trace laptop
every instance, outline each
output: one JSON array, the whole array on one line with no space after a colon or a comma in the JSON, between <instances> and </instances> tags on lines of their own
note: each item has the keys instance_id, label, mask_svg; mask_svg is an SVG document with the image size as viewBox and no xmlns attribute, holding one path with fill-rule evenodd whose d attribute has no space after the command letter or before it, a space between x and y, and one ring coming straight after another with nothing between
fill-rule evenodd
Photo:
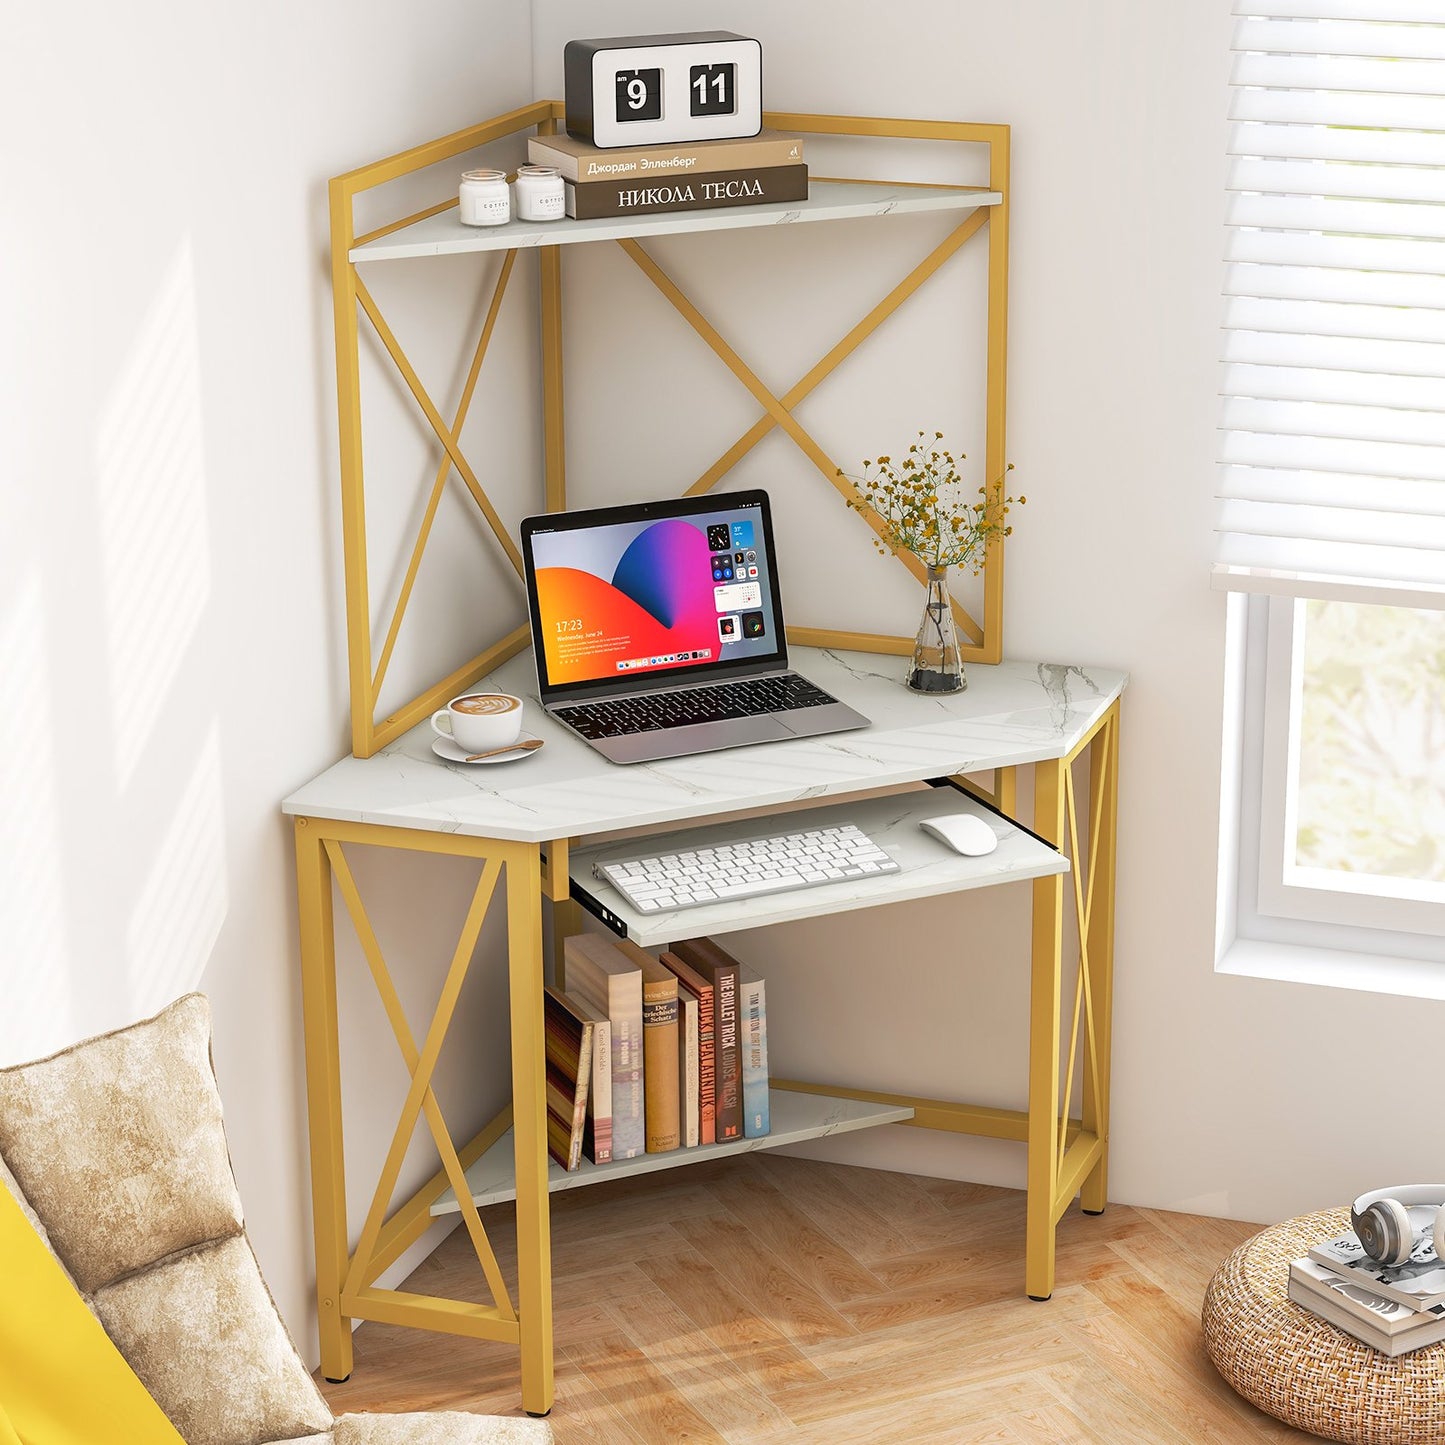
<instances>
[{"instance_id":1,"label":"laptop","mask_svg":"<svg viewBox=\"0 0 1445 1445\"><path fill-rule=\"evenodd\" d=\"M529 517L521 525L524 572L540 698L546 712L615 763L634 763L866 727L870 720L790 670L767 494L757 490Z\"/></svg>"}]
</instances>

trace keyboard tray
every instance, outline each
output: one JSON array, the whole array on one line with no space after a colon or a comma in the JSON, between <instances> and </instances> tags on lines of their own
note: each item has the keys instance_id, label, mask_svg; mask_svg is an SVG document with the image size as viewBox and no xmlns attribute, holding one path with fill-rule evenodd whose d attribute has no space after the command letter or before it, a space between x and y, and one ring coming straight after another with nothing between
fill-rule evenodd
<instances>
[{"instance_id":1,"label":"keyboard tray","mask_svg":"<svg viewBox=\"0 0 1445 1445\"><path fill-rule=\"evenodd\" d=\"M721 933L1068 872L1070 863L1061 853L950 785L860 799L582 847L571 852L568 862L573 896L614 931L648 948L681 938ZM647 851L664 852L713 846L765 835L834 825L843 822L854 823L900 863L900 872L667 912L640 914L611 886L592 874L593 862ZM979 858L959 855L918 826L923 818L970 812L986 820L1000 839L996 850Z\"/></svg>"}]
</instances>

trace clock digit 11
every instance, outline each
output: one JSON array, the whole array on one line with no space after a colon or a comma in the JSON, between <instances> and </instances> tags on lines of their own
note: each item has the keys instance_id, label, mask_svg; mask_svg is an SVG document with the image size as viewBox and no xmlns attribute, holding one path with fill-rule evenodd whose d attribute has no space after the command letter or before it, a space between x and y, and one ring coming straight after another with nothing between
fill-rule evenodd
<instances>
[{"instance_id":1,"label":"clock digit 11","mask_svg":"<svg viewBox=\"0 0 1445 1445\"><path fill-rule=\"evenodd\" d=\"M693 65L689 72L690 115L697 117L733 114L736 108L736 66L730 62L708 65Z\"/></svg>"}]
</instances>

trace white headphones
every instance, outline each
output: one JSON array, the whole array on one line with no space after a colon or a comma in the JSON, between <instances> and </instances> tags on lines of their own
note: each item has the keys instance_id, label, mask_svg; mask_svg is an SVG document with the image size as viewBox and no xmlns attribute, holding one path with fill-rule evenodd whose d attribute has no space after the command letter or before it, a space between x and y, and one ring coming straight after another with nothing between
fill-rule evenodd
<instances>
[{"instance_id":1,"label":"white headphones","mask_svg":"<svg viewBox=\"0 0 1445 1445\"><path fill-rule=\"evenodd\" d=\"M1437 1257L1445 1262L1445 1185L1413 1185L1372 1191L1357 1198L1351 1207L1351 1224L1367 1255L1382 1265L1395 1268L1408 1262L1420 1236L1429 1233ZM1412 1220L1412 1212L1426 1207L1434 1209L1433 1225Z\"/></svg>"}]
</instances>

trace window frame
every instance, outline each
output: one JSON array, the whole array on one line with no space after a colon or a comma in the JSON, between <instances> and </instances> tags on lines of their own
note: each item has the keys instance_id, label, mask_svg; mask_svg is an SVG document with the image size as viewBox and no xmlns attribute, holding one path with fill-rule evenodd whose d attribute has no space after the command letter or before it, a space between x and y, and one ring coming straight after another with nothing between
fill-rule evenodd
<instances>
[{"instance_id":1,"label":"window frame","mask_svg":"<svg viewBox=\"0 0 1445 1445\"><path fill-rule=\"evenodd\" d=\"M1232 742L1235 767L1226 769L1222 802L1220 943L1221 955L1236 938L1426 962L1445 970L1441 940L1445 935L1445 900L1392 896L1402 891L1387 880L1285 864L1285 840L1293 832L1292 784L1297 767L1299 720L1296 706L1303 640L1295 619L1303 615L1304 599L1235 595L1242 614L1229 639L1238 722ZM1427 882L1412 885L1416 891L1445 890ZM1341 886L1341 878L1364 886Z\"/></svg>"}]
</instances>

